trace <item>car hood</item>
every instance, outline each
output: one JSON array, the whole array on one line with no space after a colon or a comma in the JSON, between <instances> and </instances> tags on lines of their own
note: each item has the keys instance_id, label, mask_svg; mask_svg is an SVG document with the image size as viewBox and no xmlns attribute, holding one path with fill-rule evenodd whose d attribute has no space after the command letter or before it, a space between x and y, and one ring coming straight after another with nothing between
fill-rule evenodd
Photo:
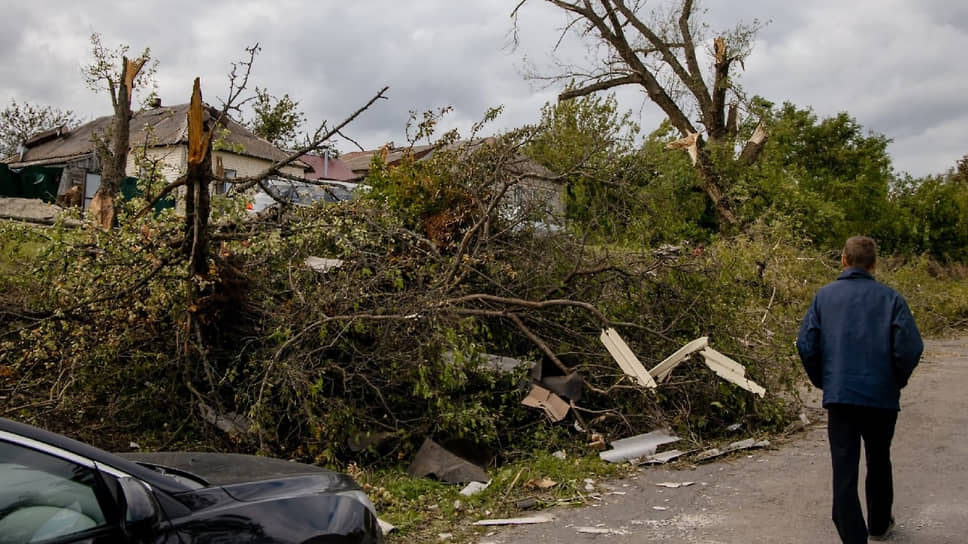
<instances>
[{"instance_id":1,"label":"car hood","mask_svg":"<svg viewBox=\"0 0 968 544\"><path fill-rule=\"evenodd\" d=\"M315 466L279 459L249 455L237 454L192 452L157 452L153 453L126 453L121 456L136 463L174 469L196 475L211 485L244 488L244 484L269 480L299 480L305 482L312 482L312 486L323 492L336 492L359 489L358 485L348 476ZM294 478L301 476L309 478ZM240 488L240 493L246 494Z\"/></svg>"}]
</instances>

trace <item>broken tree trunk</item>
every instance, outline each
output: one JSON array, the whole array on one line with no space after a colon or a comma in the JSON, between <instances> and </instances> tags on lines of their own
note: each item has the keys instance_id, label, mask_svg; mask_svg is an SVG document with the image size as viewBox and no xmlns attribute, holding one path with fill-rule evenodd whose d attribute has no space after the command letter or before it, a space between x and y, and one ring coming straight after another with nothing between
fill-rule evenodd
<instances>
[{"instance_id":1,"label":"broken tree trunk","mask_svg":"<svg viewBox=\"0 0 968 544\"><path fill-rule=\"evenodd\" d=\"M123 56L121 77L118 85L112 96L114 114L110 136L110 145L102 140L96 142L96 150L102 163L100 185L90 205L90 211L99 225L104 228L110 228L114 222L115 214L114 199L120 191L121 184L126 174L126 167L129 149L130 131L130 122L132 117L131 104L134 81L147 59L140 59L133 61Z\"/></svg>"},{"instance_id":2,"label":"broken tree trunk","mask_svg":"<svg viewBox=\"0 0 968 544\"><path fill-rule=\"evenodd\" d=\"M188 167L186 178L186 189L185 208L186 218L184 243L183 248L189 260L189 269L192 274L204 276L208 271L208 221L210 210L210 198L209 189L212 179L211 138L211 129L207 127L206 111L202 104L199 78L195 78L193 93L188 114L189 140Z\"/></svg>"},{"instance_id":3,"label":"broken tree trunk","mask_svg":"<svg viewBox=\"0 0 968 544\"><path fill-rule=\"evenodd\" d=\"M666 145L667 149L687 151L692 163L698 174L701 187L713 203L719 217L729 225L735 225L737 221L728 201L723 194L721 187L721 177L714 166L704 145L704 139L696 132L690 132L685 136ZM747 162L751 165L755 158ZM763 132L763 141L765 141L765 132Z\"/></svg>"}]
</instances>

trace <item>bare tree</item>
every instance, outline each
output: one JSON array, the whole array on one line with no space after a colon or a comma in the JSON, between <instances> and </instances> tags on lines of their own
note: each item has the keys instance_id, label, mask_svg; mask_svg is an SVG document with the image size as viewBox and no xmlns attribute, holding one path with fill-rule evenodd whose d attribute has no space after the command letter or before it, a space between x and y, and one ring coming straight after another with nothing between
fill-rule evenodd
<instances>
[{"instance_id":1,"label":"bare tree","mask_svg":"<svg viewBox=\"0 0 968 544\"><path fill-rule=\"evenodd\" d=\"M575 82L558 96L561 101L625 85L639 86L665 114L683 138L669 147L683 149L689 152L703 188L714 204L721 220L735 225L736 219L725 193L724 171L729 168L715 162L709 148L716 144L727 145L731 151L739 128L739 110L744 98L732 76L733 68L749 54L752 38L761 25L755 21L749 25L739 25L733 30L715 38L706 52L711 62L705 67L701 64L699 53L705 41L705 25L697 23L694 17L697 8L695 0L680 0L676 6L668 10L656 9L646 12L646 0L544 0L570 14L570 19L562 34L576 32L599 57L589 66L560 65L561 71L551 76L532 76L539 79ZM729 159L740 165L749 165L756 161L766 140L766 132L758 125L756 130L740 152L730 154ZM526 0L521 0L512 14L515 19Z\"/></svg>"}]
</instances>

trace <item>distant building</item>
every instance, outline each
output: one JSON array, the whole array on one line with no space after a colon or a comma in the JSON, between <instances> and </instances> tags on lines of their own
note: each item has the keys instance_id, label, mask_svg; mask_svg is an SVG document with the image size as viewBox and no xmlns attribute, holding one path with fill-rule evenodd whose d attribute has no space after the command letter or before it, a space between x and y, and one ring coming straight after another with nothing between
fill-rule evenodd
<instances>
[{"instance_id":1,"label":"distant building","mask_svg":"<svg viewBox=\"0 0 968 544\"><path fill-rule=\"evenodd\" d=\"M42 167L57 176L57 201L68 204L81 204L85 209L99 187L101 169L94 145L95 138L107 138L113 120L113 116L105 116L70 130L61 128L38 134L26 141L20 154L6 159L7 166L14 170ZM142 152L149 161L158 164L161 175L170 183L187 171L188 137L187 116L188 104L155 107L136 112L130 121L130 149L126 170L129 177L143 177L146 172L139 172L135 157ZM220 163L225 178L245 177L258 174L271 165L288 157L287 153L256 135L239 123L225 117L214 135L218 144L213 154L213 165ZM310 167L300 160L281 169L282 174L301 178ZM209 106L206 112L213 118L217 118L219 111ZM215 186L212 191L220 194L226 190L226 186Z\"/></svg>"}]
</instances>

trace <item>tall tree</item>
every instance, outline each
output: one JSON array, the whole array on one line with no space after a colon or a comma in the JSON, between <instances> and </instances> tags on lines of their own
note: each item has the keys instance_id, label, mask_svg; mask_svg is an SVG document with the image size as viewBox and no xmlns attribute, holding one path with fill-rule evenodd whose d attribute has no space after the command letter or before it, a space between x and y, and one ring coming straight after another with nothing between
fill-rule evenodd
<instances>
[{"instance_id":1,"label":"tall tree","mask_svg":"<svg viewBox=\"0 0 968 544\"><path fill-rule=\"evenodd\" d=\"M20 145L32 136L45 131L55 129L62 126L68 129L75 127L79 123L72 110L63 111L49 106L34 105L27 102L19 103L12 99L10 105L0 111L0 159L10 156L17 152Z\"/></svg>"},{"instance_id":2,"label":"tall tree","mask_svg":"<svg viewBox=\"0 0 968 544\"><path fill-rule=\"evenodd\" d=\"M100 186L91 203L90 209L102 226L108 228L112 225L115 215L114 198L120 191L121 184L126 174L126 167L130 145L130 123L132 116L131 106L134 89L145 85L152 80L157 62L151 62L150 49L146 48L138 57L132 60L127 57L128 45L122 45L113 50L103 47L99 33L93 33L90 39L94 61L84 69L85 82L91 89L97 91L106 90L110 96L114 113L109 135L99 135L95 142L95 149L101 161L101 177Z\"/></svg>"},{"instance_id":3,"label":"tall tree","mask_svg":"<svg viewBox=\"0 0 968 544\"><path fill-rule=\"evenodd\" d=\"M758 125L739 153L733 153L740 124L739 115L744 96L735 83L733 68L748 56L759 23L741 24L713 40L707 66L701 65L699 51L706 38L702 33L706 27L695 20L696 4L695 0L682 0L668 10L658 9L645 13L646 1L606 0L544 0L569 14L571 19L564 32L576 31L581 39L590 41L588 50L602 55L588 66L566 66L564 72L553 75L549 79L578 83L559 94L559 99L564 100L626 85L638 86L663 111L683 139L671 146L689 151L701 185L714 205L721 220L733 225L738 221L726 194L728 172L756 161L766 139L766 132ZM512 15L516 16L526 0L522 0Z\"/></svg>"}]
</instances>

